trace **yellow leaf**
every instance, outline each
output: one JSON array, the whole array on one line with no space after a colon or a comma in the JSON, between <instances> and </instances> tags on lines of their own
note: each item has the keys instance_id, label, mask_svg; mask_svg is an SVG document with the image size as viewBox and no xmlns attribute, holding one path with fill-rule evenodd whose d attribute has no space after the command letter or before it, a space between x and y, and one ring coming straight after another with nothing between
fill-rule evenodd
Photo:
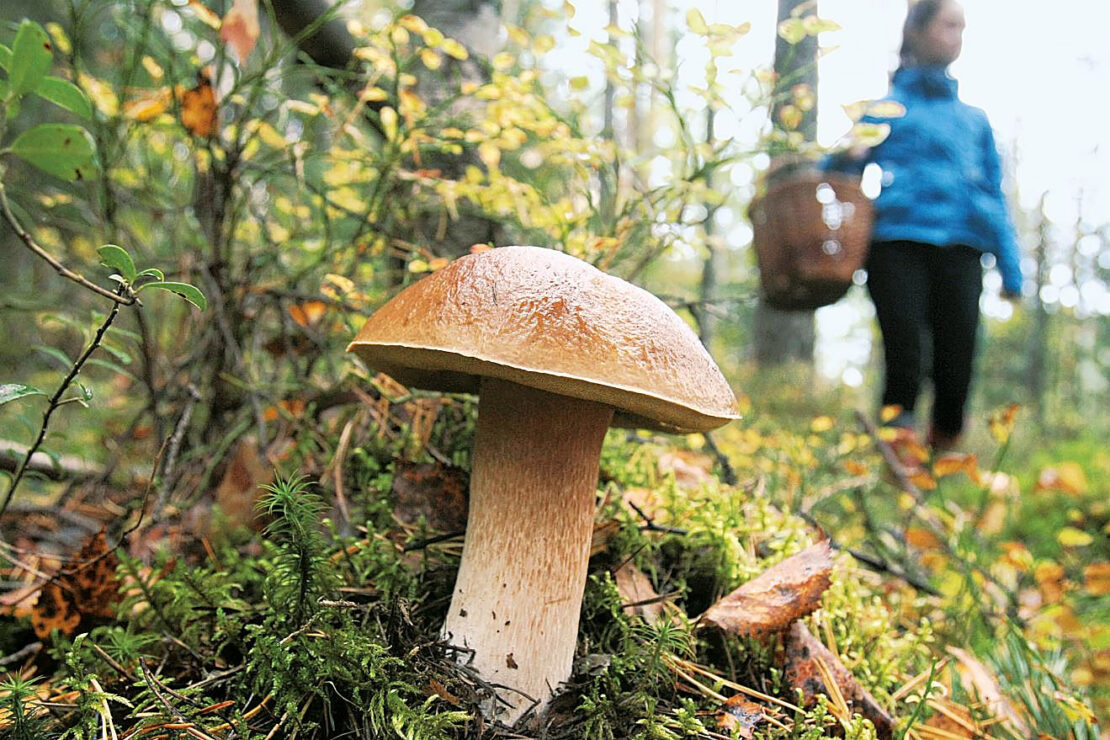
<instances>
[{"instance_id":1,"label":"yellow leaf","mask_svg":"<svg viewBox=\"0 0 1110 740\"><path fill-rule=\"evenodd\" d=\"M902 411L902 406L895 404L893 405L887 405L882 408L880 414L880 419L883 424L887 424L898 416Z\"/></svg>"},{"instance_id":2,"label":"yellow leaf","mask_svg":"<svg viewBox=\"0 0 1110 740\"><path fill-rule=\"evenodd\" d=\"M811 421L810 430L815 433L821 433L826 432L834 428L835 424L834 420L830 417L826 415L822 415L815 418Z\"/></svg>"},{"instance_id":3,"label":"yellow leaf","mask_svg":"<svg viewBox=\"0 0 1110 740\"><path fill-rule=\"evenodd\" d=\"M218 15L209 9L199 0L189 0L189 6L201 21L213 29L220 29L222 22Z\"/></svg>"},{"instance_id":4,"label":"yellow leaf","mask_svg":"<svg viewBox=\"0 0 1110 740\"><path fill-rule=\"evenodd\" d=\"M134 120L145 122L152 120L162 114L167 110L167 101L165 95L132 101L125 104L123 113L125 117Z\"/></svg>"},{"instance_id":5,"label":"yellow leaf","mask_svg":"<svg viewBox=\"0 0 1110 740\"><path fill-rule=\"evenodd\" d=\"M807 32L803 21L797 18L791 18L781 22L778 27L778 35L790 44L795 44L799 42L807 36Z\"/></svg>"},{"instance_id":6,"label":"yellow leaf","mask_svg":"<svg viewBox=\"0 0 1110 740\"><path fill-rule=\"evenodd\" d=\"M443 43L443 51L454 59L461 61L467 60L469 55L466 48L460 43L453 39L446 39Z\"/></svg>"},{"instance_id":7,"label":"yellow leaf","mask_svg":"<svg viewBox=\"0 0 1110 740\"><path fill-rule=\"evenodd\" d=\"M905 107L899 102L891 100L881 100L870 104L866 108L866 113L871 116L882 118L896 118L903 117L906 111Z\"/></svg>"},{"instance_id":8,"label":"yellow leaf","mask_svg":"<svg viewBox=\"0 0 1110 740\"><path fill-rule=\"evenodd\" d=\"M691 8L686 15L686 22L689 29L694 33L700 35L706 35L709 29L705 19L701 12L696 8Z\"/></svg>"},{"instance_id":9,"label":"yellow leaf","mask_svg":"<svg viewBox=\"0 0 1110 740\"><path fill-rule=\"evenodd\" d=\"M1088 483L1084 470L1076 463L1070 460L1042 470L1039 475L1034 491L1059 491L1073 495L1082 495L1087 491Z\"/></svg>"},{"instance_id":10,"label":"yellow leaf","mask_svg":"<svg viewBox=\"0 0 1110 740\"><path fill-rule=\"evenodd\" d=\"M874 124L872 123L855 123L849 133L848 138L857 145L867 147L875 147L882 143L890 135L890 125L885 123Z\"/></svg>"},{"instance_id":11,"label":"yellow leaf","mask_svg":"<svg viewBox=\"0 0 1110 740\"><path fill-rule=\"evenodd\" d=\"M991 416L989 420L989 427L991 435L997 444L1005 444L1009 439L1013 431L1015 425L1017 412L1021 409L1020 404L1013 403L1004 408L995 411Z\"/></svg>"},{"instance_id":12,"label":"yellow leaf","mask_svg":"<svg viewBox=\"0 0 1110 740\"><path fill-rule=\"evenodd\" d=\"M1086 547L1093 543L1093 536L1082 530L1072 527L1064 527L1057 533L1057 540L1063 547Z\"/></svg>"},{"instance_id":13,"label":"yellow leaf","mask_svg":"<svg viewBox=\"0 0 1110 740\"><path fill-rule=\"evenodd\" d=\"M422 48L419 53L422 62L427 69L432 70L439 69L442 65L442 58L437 52L429 48Z\"/></svg>"},{"instance_id":14,"label":"yellow leaf","mask_svg":"<svg viewBox=\"0 0 1110 740\"><path fill-rule=\"evenodd\" d=\"M422 273L430 271L428 261L418 258L410 261L408 267L409 272L416 273Z\"/></svg>"},{"instance_id":15,"label":"yellow leaf","mask_svg":"<svg viewBox=\"0 0 1110 740\"><path fill-rule=\"evenodd\" d=\"M411 14L406 14L397 20L397 24L410 31L417 34L423 34L430 29L426 22L418 16Z\"/></svg>"},{"instance_id":16,"label":"yellow leaf","mask_svg":"<svg viewBox=\"0 0 1110 740\"><path fill-rule=\"evenodd\" d=\"M483 142L478 147L478 155L482 162L486 165L488 169L492 170L497 168L499 164L501 156L501 151L496 145L491 142Z\"/></svg>"}]
</instances>

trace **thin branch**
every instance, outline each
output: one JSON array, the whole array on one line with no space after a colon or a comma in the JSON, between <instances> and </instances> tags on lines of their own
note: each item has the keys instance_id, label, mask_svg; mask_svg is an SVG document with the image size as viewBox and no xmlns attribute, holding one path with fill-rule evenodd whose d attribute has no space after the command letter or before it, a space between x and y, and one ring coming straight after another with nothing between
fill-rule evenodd
<instances>
[{"instance_id":1,"label":"thin branch","mask_svg":"<svg viewBox=\"0 0 1110 740\"><path fill-rule=\"evenodd\" d=\"M98 285L66 267L51 255L35 241L34 237L24 228L12 211L4 186L0 182L0 214L19 238L29 249L48 263L61 275L98 294L111 300L120 305L132 305L137 301L132 293L119 290L113 292Z\"/></svg>"},{"instance_id":2,"label":"thin branch","mask_svg":"<svg viewBox=\"0 0 1110 740\"><path fill-rule=\"evenodd\" d=\"M62 397L76 378L89 358L100 345L105 335L119 313L121 302L115 302L107 316L98 329L96 334L87 348L70 369L68 373L51 398L45 412L36 440L28 449L14 476L3 501L0 505L0 518L4 514L18 486L28 469L32 459L45 440L51 417L56 409L62 404ZM117 290L116 298L126 290L126 286L121 285Z\"/></svg>"}]
</instances>

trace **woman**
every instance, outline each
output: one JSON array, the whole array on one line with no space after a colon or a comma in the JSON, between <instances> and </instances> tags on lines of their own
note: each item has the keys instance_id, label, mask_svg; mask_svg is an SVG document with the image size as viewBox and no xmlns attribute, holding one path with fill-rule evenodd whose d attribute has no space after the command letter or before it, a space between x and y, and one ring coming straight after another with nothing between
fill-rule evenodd
<instances>
[{"instance_id":1,"label":"woman","mask_svg":"<svg viewBox=\"0 0 1110 740\"><path fill-rule=\"evenodd\" d=\"M946 69L961 54L964 12L956 0L919 0L910 10L905 21L899 68L894 72L889 98L905 108L904 116L869 121L889 123L890 136L866 153L847 153L830 158L829 168L859 172L870 161L882 167L882 191L875 203L875 221L867 267L869 292L875 306L884 344L885 376L882 403L902 410L890 424L913 431L917 401L926 374L933 379L934 397L928 441L934 449L954 448L963 432L978 330L983 251L996 255L1006 297L1019 297L1022 285L1018 248L1001 189L1001 166L987 115L957 98L957 83Z\"/></svg>"}]
</instances>

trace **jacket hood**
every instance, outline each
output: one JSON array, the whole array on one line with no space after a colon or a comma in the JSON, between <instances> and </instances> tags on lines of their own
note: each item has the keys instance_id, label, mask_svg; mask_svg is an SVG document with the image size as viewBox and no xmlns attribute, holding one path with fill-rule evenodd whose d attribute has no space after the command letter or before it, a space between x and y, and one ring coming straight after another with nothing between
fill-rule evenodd
<instances>
[{"instance_id":1,"label":"jacket hood","mask_svg":"<svg viewBox=\"0 0 1110 740\"><path fill-rule=\"evenodd\" d=\"M934 98L958 98L958 81L949 75L946 66L930 65L925 66L902 67L895 71L892 81L894 87L917 97Z\"/></svg>"}]
</instances>

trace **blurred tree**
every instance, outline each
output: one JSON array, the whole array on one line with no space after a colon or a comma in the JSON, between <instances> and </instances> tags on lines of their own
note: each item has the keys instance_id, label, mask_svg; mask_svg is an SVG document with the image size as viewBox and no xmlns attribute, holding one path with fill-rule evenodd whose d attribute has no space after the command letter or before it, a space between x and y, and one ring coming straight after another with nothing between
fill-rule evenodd
<instances>
[{"instance_id":1,"label":"blurred tree","mask_svg":"<svg viewBox=\"0 0 1110 740\"><path fill-rule=\"evenodd\" d=\"M762 366L776 365L789 361L798 361L812 365L816 338L814 313L807 311L781 311L760 302L753 315L753 338L757 361ZM807 35L793 44L781 35L776 35L774 68L775 78L771 115L773 127L782 127L783 108L792 98L791 91L798 85L808 85L815 96L817 89L817 35ZM794 17L817 16L817 0L778 0L778 19L780 23ZM791 128L801 133L806 141L815 141L817 108L815 104L803 113L799 124ZM799 111L797 107L791 106L791 111Z\"/></svg>"}]
</instances>

